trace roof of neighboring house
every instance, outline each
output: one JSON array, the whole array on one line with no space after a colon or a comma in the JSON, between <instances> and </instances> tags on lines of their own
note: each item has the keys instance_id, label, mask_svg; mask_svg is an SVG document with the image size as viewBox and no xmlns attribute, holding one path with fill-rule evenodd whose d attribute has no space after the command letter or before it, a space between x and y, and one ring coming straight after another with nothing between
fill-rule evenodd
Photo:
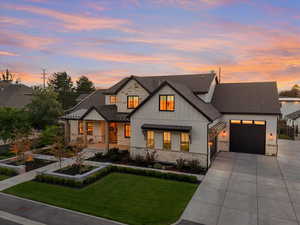
<instances>
[{"instance_id":1,"label":"roof of neighboring house","mask_svg":"<svg viewBox=\"0 0 300 225\"><path fill-rule=\"evenodd\" d=\"M135 80L150 93L151 93L160 86L160 84L164 81L176 82L184 85L187 87L193 92L198 94L202 94L207 93L212 82L215 77L215 73L210 73L206 74L194 74L178 75L156 76L133 76L122 79L122 80L110 88L105 91L106 94L117 94L131 79Z\"/></svg>"},{"instance_id":2,"label":"roof of neighboring house","mask_svg":"<svg viewBox=\"0 0 300 225\"><path fill-rule=\"evenodd\" d=\"M289 119L295 120L299 118L300 118L300 110L299 110L297 111L296 111L285 116Z\"/></svg>"},{"instance_id":3,"label":"roof of neighboring house","mask_svg":"<svg viewBox=\"0 0 300 225\"><path fill-rule=\"evenodd\" d=\"M282 101L291 102L295 102L293 101L297 102L300 101L300 98L298 97L279 97L279 101L282 102Z\"/></svg>"},{"instance_id":4,"label":"roof of neighboring house","mask_svg":"<svg viewBox=\"0 0 300 225\"><path fill-rule=\"evenodd\" d=\"M254 82L252 83L227 83L217 84L214 94L213 98L212 103L221 113L234 114L280 114L280 106L278 98L278 92L276 82Z\"/></svg>"},{"instance_id":5,"label":"roof of neighboring house","mask_svg":"<svg viewBox=\"0 0 300 225\"><path fill-rule=\"evenodd\" d=\"M32 101L32 97L33 89L23 84L17 84L9 82L4 81L0 81L0 107L5 107L22 108L24 107Z\"/></svg>"},{"instance_id":6,"label":"roof of neighboring house","mask_svg":"<svg viewBox=\"0 0 300 225\"><path fill-rule=\"evenodd\" d=\"M134 110L129 114L131 115L133 114L140 108L149 100L163 87L167 85L169 86L188 102L198 111L202 113L208 120L212 121L220 117L221 115L212 104L204 102L201 98L197 97L189 88L184 85L180 84L176 82L166 81L165 81L154 91Z\"/></svg>"}]
</instances>

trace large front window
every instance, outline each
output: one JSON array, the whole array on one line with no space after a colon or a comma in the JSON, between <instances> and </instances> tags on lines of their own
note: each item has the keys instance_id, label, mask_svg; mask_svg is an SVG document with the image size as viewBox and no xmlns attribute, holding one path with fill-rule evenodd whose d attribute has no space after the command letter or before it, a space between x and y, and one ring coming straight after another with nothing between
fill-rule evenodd
<instances>
[{"instance_id":1,"label":"large front window","mask_svg":"<svg viewBox=\"0 0 300 225\"><path fill-rule=\"evenodd\" d=\"M159 110L162 111L174 111L175 109L175 96L173 95L160 95L159 104Z\"/></svg>"},{"instance_id":2,"label":"large front window","mask_svg":"<svg viewBox=\"0 0 300 225\"><path fill-rule=\"evenodd\" d=\"M152 131L148 130L147 133L147 148L149 148L153 149L154 147L154 131Z\"/></svg>"},{"instance_id":3,"label":"large front window","mask_svg":"<svg viewBox=\"0 0 300 225\"><path fill-rule=\"evenodd\" d=\"M163 149L170 150L171 148L171 132L163 132Z\"/></svg>"},{"instance_id":4,"label":"large front window","mask_svg":"<svg viewBox=\"0 0 300 225\"><path fill-rule=\"evenodd\" d=\"M128 109L132 109L137 108L137 107L139 104L139 96L128 96L127 99L127 107Z\"/></svg>"},{"instance_id":5,"label":"large front window","mask_svg":"<svg viewBox=\"0 0 300 225\"><path fill-rule=\"evenodd\" d=\"M190 139L189 141L190 137L189 139L189 133L181 133L180 140L180 147L181 151L189 151Z\"/></svg>"},{"instance_id":6,"label":"large front window","mask_svg":"<svg viewBox=\"0 0 300 225\"><path fill-rule=\"evenodd\" d=\"M86 126L87 134L88 135L93 135L93 122L87 122L87 128Z\"/></svg>"},{"instance_id":7,"label":"large front window","mask_svg":"<svg viewBox=\"0 0 300 225\"><path fill-rule=\"evenodd\" d=\"M124 134L125 138L130 138L131 134L131 129L130 131L131 127L130 129L130 124L125 124L124 127Z\"/></svg>"},{"instance_id":8,"label":"large front window","mask_svg":"<svg viewBox=\"0 0 300 225\"><path fill-rule=\"evenodd\" d=\"M78 121L78 133L79 135L83 135L84 134L83 125L83 121Z\"/></svg>"}]
</instances>

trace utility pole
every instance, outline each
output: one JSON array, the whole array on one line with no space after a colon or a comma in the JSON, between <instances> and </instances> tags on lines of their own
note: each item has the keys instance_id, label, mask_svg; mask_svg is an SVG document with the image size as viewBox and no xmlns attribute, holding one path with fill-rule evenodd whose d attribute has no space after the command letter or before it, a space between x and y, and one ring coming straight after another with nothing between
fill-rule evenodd
<instances>
[{"instance_id":1,"label":"utility pole","mask_svg":"<svg viewBox=\"0 0 300 225\"><path fill-rule=\"evenodd\" d=\"M46 84L46 69L42 69L42 74L43 78L42 76L43 82L43 87L45 90Z\"/></svg>"}]
</instances>

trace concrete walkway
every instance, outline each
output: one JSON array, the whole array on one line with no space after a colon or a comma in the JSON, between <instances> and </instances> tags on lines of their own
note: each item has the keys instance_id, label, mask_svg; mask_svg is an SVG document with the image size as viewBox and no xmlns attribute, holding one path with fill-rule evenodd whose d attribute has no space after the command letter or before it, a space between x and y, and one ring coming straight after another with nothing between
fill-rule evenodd
<instances>
[{"instance_id":1,"label":"concrete walkway","mask_svg":"<svg viewBox=\"0 0 300 225\"><path fill-rule=\"evenodd\" d=\"M34 179L38 173L38 172L42 172L48 170L57 169L61 168L59 162L55 162L44 167L39 168L10 178L0 181L0 191L2 191L6 189L21 183ZM62 167L64 167L70 165L74 163L74 159L72 158L65 158L62 162ZM96 152L88 149L84 149L84 158L88 158L94 155L95 153ZM38 158L41 158L49 160L53 160L54 158L53 156L41 155L37 155Z\"/></svg>"},{"instance_id":2,"label":"concrete walkway","mask_svg":"<svg viewBox=\"0 0 300 225\"><path fill-rule=\"evenodd\" d=\"M220 153L217 157L192 199L185 211L182 217L186 222L181 224L189 224L187 221L195 222L193 224L216 225L300 225L299 221L300 217L300 141L284 141L280 140L278 158L274 157L237 153Z\"/></svg>"}]
</instances>

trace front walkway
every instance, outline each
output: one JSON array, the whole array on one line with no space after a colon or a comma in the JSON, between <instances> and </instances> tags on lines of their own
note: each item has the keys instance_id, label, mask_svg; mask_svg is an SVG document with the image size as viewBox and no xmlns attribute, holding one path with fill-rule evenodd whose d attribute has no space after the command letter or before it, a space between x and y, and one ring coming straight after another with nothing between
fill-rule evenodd
<instances>
[{"instance_id":1,"label":"front walkway","mask_svg":"<svg viewBox=\"0 0 300 225\"><path fill-rule=\"evenodd\" d=\"M300 215L300 141L285 141L279 140L279 153L278 157L272 157L239 153L220 153L217 157L192 199L185 211L182 217L185 220L191 221L197 224L212 225L299 225ZM184 224L190 224L186 222Z\"/></svg>"}]
</instances>

